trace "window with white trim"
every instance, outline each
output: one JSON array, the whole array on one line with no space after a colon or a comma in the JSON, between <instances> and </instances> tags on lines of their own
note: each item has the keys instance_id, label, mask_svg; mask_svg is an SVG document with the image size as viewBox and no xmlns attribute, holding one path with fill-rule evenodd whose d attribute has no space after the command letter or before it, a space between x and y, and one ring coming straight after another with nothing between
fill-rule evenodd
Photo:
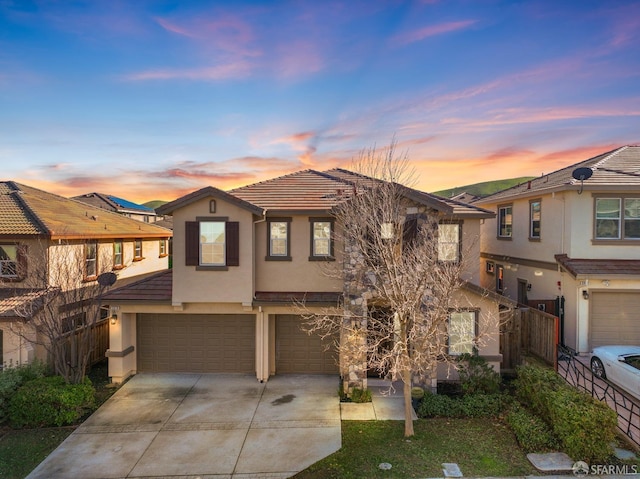
<instances>
[{"instance_id":1,"label":"window with white trim","mask_svg":"<svg viewBox=\"0 0 640 479\"><path fill-rule=\"evenodd\" d=\"M621 197L605 197L595 199L595 239L602 240L636 240L640 239L640 198L634 197L629 198Z\"/></svg>"},{"instance_id":2,"label":"window with white trim","mask_svg":"<svg viewBox=\"0 0 640 479\"><path fill-rule=\"evenodd\" d=\"M85 243L85 279L92 279L97 277L98 266L97 262L98 262L97 254L98 256L98 246L97 242L94 241Z\"/></svg>"},{"instance_id":3,"label":"window with white trim","mask_svg":"<svg viewBox=\"0 0 640 479\"><path fill-rule=\"evenodd\" d=\"M18 278L18 246L16 245L0 244L0 278Z\"/></svg>"},{"instance_id":4,"label":"window with white trim","mask_svg":"<svg viewBox=\"0 0 640 479\"><path fill-rule=\"evenodd\" d=\"M445 262L458 262L460 258L460 233L461 231L460 224L454 223L442 223L438 225L438 260Z\"/></svg>"},{"instance_id":5,"label":"window with white trim","mask_svg":"<svg viewBox=\"0 0 640 479\"><path fill-rule=\"evenodd\" d=\"M448 336L449 340L448 347L448 354L453 355L459 355L467 353L472 354L476 346L477 326L477 321L478 311L463 310L461 311L453 311L449 313Z\"/></svg>"},{"instance_id":6,"label":"window with white trim","mask_svg":"<svg viewBox=\"0 0 640 479\"><path fill-rule=\"evenodd\" d=\"M123 240L115 240L113 247L113 264L114 268L122 268L124 264L123 261Z\"/></svg>"}]
</instances>

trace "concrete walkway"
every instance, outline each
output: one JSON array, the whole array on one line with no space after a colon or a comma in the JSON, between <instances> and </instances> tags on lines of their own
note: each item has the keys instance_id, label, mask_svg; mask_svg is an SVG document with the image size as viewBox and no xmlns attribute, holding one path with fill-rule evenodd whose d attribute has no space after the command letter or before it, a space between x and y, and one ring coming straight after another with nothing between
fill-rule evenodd
<instances>
[{"instance_id":1,"label":"concrete walkway","mask_svg":"<svg viewBox=\"0 0 640 479\"><path fill-rule=\"evenodd\" d=\"M275 376L264 384L258 383L254 376L217 374L140 374L131 379L40 464L27 478L55 479L141 478L173 476L211 478L288 478L341 448L340 406L337 391L339 378L331 376Z\"/></svg>"},{"instance_id":2,"label":"concrete walkway","mask_svg":"<svg viewBox=\"0 0 640 479\"><path fill-rule=\"evenodd\" d=\"M401 383L392 383L386 380L369 378L367 381L368 387L372 394L372 402L368 403L340 403L341 415L342 420L405 420L403 388ZM415 411L412 418L417 419Z\"/></svg>"}]
</instances>

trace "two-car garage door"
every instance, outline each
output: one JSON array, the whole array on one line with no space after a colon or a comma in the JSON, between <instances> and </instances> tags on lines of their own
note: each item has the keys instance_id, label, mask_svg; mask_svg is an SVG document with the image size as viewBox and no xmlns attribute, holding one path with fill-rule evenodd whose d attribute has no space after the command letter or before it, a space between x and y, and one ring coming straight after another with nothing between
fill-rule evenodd
<instances>
[{"instance_id":1,"label":"two-car garage door","mask_svg":"<svg viewBox=\"0 0 640 479\"><path fill-rule=\"evenodd\" d=\"M149 314L137 314L138 372L255 373L256 344L255 315ZM333 339L322 340L318 335L309 335L301 329L302 321L299 315L275 315L275 322L275 374L333 374L339 371Z\"/></svg>"},{"instance_id":2,"label":"two-car garage door","mask_svg":"<svg viewBox=\"0 0 640 479\"><path fill-rule=\"evenodd\" d=\"M178 315L162 314L139 314L137 322L138 352L138 372L190 372L205 373L222 372L255 373L255 315L218 315L182 314Z\"/></svg>"},{"instance_id":3,"label":"two-car garage door","mask_svg":"<svg viewBox=\"0 0 640 479\"><path fill-rule=\"evenodd\" d=\"M635 345L640 344L640 294L636 292L603 292L593 291L590 295L590 344L592 348L604 345Z\"/></svg>"}]
</instances>

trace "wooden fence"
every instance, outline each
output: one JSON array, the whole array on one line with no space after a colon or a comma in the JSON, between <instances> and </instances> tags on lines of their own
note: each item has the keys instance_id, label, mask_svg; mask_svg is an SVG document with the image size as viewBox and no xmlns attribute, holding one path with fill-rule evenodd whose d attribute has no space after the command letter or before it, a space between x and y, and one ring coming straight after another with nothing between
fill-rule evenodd
<instances>
[{"instance_id":1,"label":"wooden fence","mask_svg":"<svg viewBox=\"0 0 640 479\"><path fill-rule=\"evenodd\" d=\"M94 348L91 352L89 365L91 366L105 359L105 354L109 346L109 319L99 320L94 326L89 326L91 330L93 344ZM83 330L79 329L72 333L76 336L81 335ZM71 347L71 341L67 341L66 346L68 352ZM70 339L68 335L66 339Z\"/></svg>"},{"instance_id":2,"label":"wooden fence","mask_svg":"<svg viewBox=\"0 0 640 479\"><path fill-rule=\"evenodd\" d=\"M522 363L524 355L534 355L548 364L556 367L557 361L557 352L559 319L555 316L539 310L527 307L522 307L514 310L506 317L501 318L500 343L500 350L503 359L501 369L506 372L511 372Z\"/></svg>"},{"instance_id":3,"label":"wooden fence","mask_svg":"<svg viewBox=\"0 0 640 479\"><path fill-rule=\"evenodd\" d=\"M623 390L606 381L593 376L588 365L575 355L575 351L565 347L558 346L558 372L569 384L590 394L595 398L604 401L618 414L618 428L636 447L640 447L640 400L635 399Z\"/></svg>"}]
</instances>

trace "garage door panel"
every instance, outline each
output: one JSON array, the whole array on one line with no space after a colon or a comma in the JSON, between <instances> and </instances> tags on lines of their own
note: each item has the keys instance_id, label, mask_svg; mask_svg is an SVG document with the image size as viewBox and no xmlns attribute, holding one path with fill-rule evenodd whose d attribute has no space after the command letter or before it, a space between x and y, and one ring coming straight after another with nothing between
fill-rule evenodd
<instances>
[{"instance_id":1,"label":"garage door panel","mask_svg":"<svg viewBox=\"0 0 640 479\"><path fill-rule=\"evenodd\" d=\"M138 370L144 372L237 372L250 373L255 372L255 317L251 315L189 315L139 314L138 319Z\"/></svg>"},{"instance_id":2,"label":"garage door panel","mask_svg":"<svg viewBox=\"0 0 640 479\"><path fill-rule=\"evenodd\" d=\"M301 328L303 321L300 316L292 315L276 315L276 374L286 373L309 374L333 374L339 372L336 350L332 339L323 340L316 334L309 335Z\"/></svg>"},{"instance_id":3,"label":"garage door panel","mask_svg":"<svg viewBox=\"0 0 640 479\"><path fill-rule=\"evenodd\" d=\"M621 344L635 345L640 344L640 292L601 292L593 291L590 296L590 340L591 348L604 345Z\"/></svg>"}]
</instances>

